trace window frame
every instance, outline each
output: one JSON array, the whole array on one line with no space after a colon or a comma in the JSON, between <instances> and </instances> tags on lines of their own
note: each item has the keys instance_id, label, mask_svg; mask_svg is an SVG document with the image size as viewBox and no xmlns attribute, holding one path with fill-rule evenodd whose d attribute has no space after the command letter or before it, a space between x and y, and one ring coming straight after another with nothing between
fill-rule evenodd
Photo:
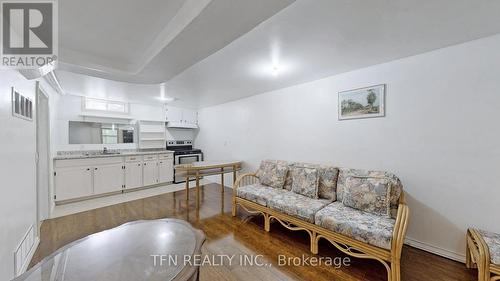
<instances>
[{"instance_id":1,"label":"window frame","mask_svg":"<svg viewBox=\"0 0 500 281\"><path fill-rule=\"evenodd\" d=\"M117 114L126 114L128 115L130 111L130 104L126 102L109 100L96 98L88 97L82 97L82 109L83 111L92 112L103 112ZM104 103L107 109L88 108L88 102L90 101L94 101ZM123 111L111 110L110 109L110 105L122 105L124 110Z\"/></svg>"}]
</instances>

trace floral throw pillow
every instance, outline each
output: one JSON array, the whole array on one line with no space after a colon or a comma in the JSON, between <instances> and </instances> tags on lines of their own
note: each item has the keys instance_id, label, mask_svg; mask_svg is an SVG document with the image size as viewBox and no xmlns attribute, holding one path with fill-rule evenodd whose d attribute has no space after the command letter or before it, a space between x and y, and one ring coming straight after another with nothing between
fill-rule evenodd
<instances>
[{"instance_id":1,"label":"floral throw pillow","mask_svg":"<svg viewBox=\"0 0 500 281\"><path fill-rule=\"evenodd\" d=\"M319 178L317 169L313 168L301 167L293 167L291 171L292 175L292 191L299 194L315 199L319 198L318 197L318 190Z\"/></svg>"},{"instance_id":2,"label":"floral throw pillow","mask_svg":"<svg viewBox=\"0 0 500 281\"><path fill-rule=\"evenodd\" d=\"M283 188L288 169L288 165L272 161L266 160L261 162L260 167L257 173L257 177L259 178L261 184L275 188Z\"/></svg>"},{"instance_id":3,"label":"floral throw pillow","mask_svg":"<svg viewBox=\"0 0 500 281\"><path fill-rule=\"evenodd\" d=\"M368 177L358 177L353 176L346 178L342 202L343 205L374 214L389 217L390 215L390 202L391 184L390 180L386 178Z\"/></svg>"}]
</instances>

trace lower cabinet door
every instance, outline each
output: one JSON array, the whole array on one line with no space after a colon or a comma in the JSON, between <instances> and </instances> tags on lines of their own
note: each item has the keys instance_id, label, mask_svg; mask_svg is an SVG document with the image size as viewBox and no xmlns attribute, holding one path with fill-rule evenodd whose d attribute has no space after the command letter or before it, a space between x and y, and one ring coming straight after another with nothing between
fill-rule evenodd
<instances>
[{"instance_id":1,"label":"lower cabinet door","mask_svg":"<svg viewBox=\"0 0 500 281\"><path fill-rule=\"evenodd\" d=\"M55 190L56 201L60 201L65 200L88 196L92 195L92 172L90 167L70 167L66 168L57 168L54 178Z\"/></svg>"},{"instance_id":2,"label":"lower cabinet door","mask_svg":"<svg viewBox=\"0 0 500 281\"><path fill-rule=\"evenodd\" d=\"M95 166L94 169L94 194L100 194L118 191L122 190L124 182L123 164L119 163L120 164L114 164Z\"/></svg>"},{"instance_id":3,"label":"lower cabinet door","mask_svg":"<svg viewBox=\"0 0 500 281\"><path fill-rule=\"evenodd\" d=\"M146 186L156 184L158 183L158 165L157 167L158 162L156 161L145 161L143 164L143 185Z\"/></svg>"},{"instance_id":4,"label":"lower cabinet door","mask_svg":"<svg viewBox=\"0 0 500 281\"><path fill-rule=\"evenodd\" d=\"M142 187L143 185L143 164L140 162L133 162L131 163L126 163L125 166L125 188L128 189Z\"/></svg>"},{"instance_id":5,"label":"lower cabinet door","mask_svg":"<svg viewBox=\"0 0 500 281\"><path fill-rule=\"evenodd\" d=\"M167 159L163 160L159 160L158 165L158 169L159 177L158 175L159 181L160 183L171 182L173 181L174 172L173 167L173 160L171 159Z\"/></svg>"}]
</instances>

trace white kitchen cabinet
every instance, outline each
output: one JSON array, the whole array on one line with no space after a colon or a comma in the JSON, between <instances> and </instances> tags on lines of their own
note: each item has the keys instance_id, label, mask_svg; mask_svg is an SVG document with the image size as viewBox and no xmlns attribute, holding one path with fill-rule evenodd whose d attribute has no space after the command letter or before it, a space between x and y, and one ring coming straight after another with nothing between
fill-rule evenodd
<instances>
[{"instance_id":1,"label":"white kitchen cabinet","mask_svg":"<svg viewBox=\"0 0 500 281\"><path fill-rule=\"evenodd\" d=\"M64 167L56 169L54 183L55 181L55 200L59 201L64 200L73 199L81 197L89 196L93 194L92 167Z\"/></svg>"},{"instance_id":2,"label":"white kitchen cabinet","mask_svg":"<svg viewBox=\"0 0 500 281\"><path fill-rule=\"evenodd\" d=\"M146 153L137 155L88 158L64 159L55 159L54 164L54 189L55 201L57 202L82 198L104 194L117 193L121 192L125 189L139 188L173 181L173 153Z\"/></svg>"},{"instance_id":3,"label":"white kitchen cabinet","mask_svg":"<svg viewBox=\"0 0 500 281\"><path fill-rule=\"evenodd\" d=\"M197 111L189 109L183 109L182 114L183 120L185 123L192 124L194 125L198 123L197 112Z\"/></svg>"},{"instance_id":4,"label":"white kitchen cabinet","mask_svg":"<svg viewBox=\"0 0 500 281\"><path fill-rule=\"evenodd\" d=\"M173 180L174 175L173 170L173 159L169 158L165 159L160 159L158 162L158 175L159 183L161 183L172 182Z\"/></svg>"},{"instance_id":5,"label":"white kitchen cabinet","mask_svg":"<svg viewBox=\"0 0 500 281\"><path fill-rule=\"evenodd\" d=\"M143 186L153 185L158 183L158 161L156 160L152 160L148 161L144 161L143 164Z\"/></svg>"},{"instance_id":6,"label":"white kitchen cabinet","mask_svg":"<svg viewBox=\"0 0 500 281\"><path fill-rule=\"evenodd\" d=\"M180 123L183 118L183 112L182 108L174 107L167 107L166 118L167 121L172 122Z\"/></svg>"},{"instance_id":7,"label":"white kitchen cabinet","mask_svg":"<svg viewBox=\"0 0 500 281\"><path fill-rule=\"evenodd\" d=\"M129 189L141 187L143 186L143 166L142 162L131 162L125 164L125 189Z\"/></svg>"},{"instance_id":8,"label":"white kitchen cabinet","mask_svg":"<svg viewBox=\"0 0 500 281\"><path fill-rule=\"evenodd\" d=\"M100 165L94 167L94 194L101 194L118 191L122 190L124 182L123 163L118 163L116 164Z\"/></svg>"},{"instance_id":9,"label":"white kitchen cabinet","mask_svg":"<svg viewBox=\"0 0 500 281\"><path fill-rule=\"evenodd\" d=\"M198 120L198 115L196 110L184 108L172 107L167 107L167 127L188 128L197 128Z\"/></svg>"}]
</instances>

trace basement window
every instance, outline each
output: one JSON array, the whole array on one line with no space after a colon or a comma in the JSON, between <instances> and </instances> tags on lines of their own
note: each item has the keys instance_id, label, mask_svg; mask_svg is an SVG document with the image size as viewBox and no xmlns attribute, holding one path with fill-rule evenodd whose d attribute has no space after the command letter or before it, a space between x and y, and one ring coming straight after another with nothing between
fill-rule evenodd
<instances>
[{"instance_id":1,"label":"basement window","mask_svg":"<svg viewBox=\"0 0 500 281\"><path fill-rule=\"evenodd\" d=\"M83 104L84 110L89 111L103 111L113 113L120 113L125 114L129 113L129 104L124 102L104 100L102 99L88 98L84 97Z\"/></svg>"}]
</instances>

